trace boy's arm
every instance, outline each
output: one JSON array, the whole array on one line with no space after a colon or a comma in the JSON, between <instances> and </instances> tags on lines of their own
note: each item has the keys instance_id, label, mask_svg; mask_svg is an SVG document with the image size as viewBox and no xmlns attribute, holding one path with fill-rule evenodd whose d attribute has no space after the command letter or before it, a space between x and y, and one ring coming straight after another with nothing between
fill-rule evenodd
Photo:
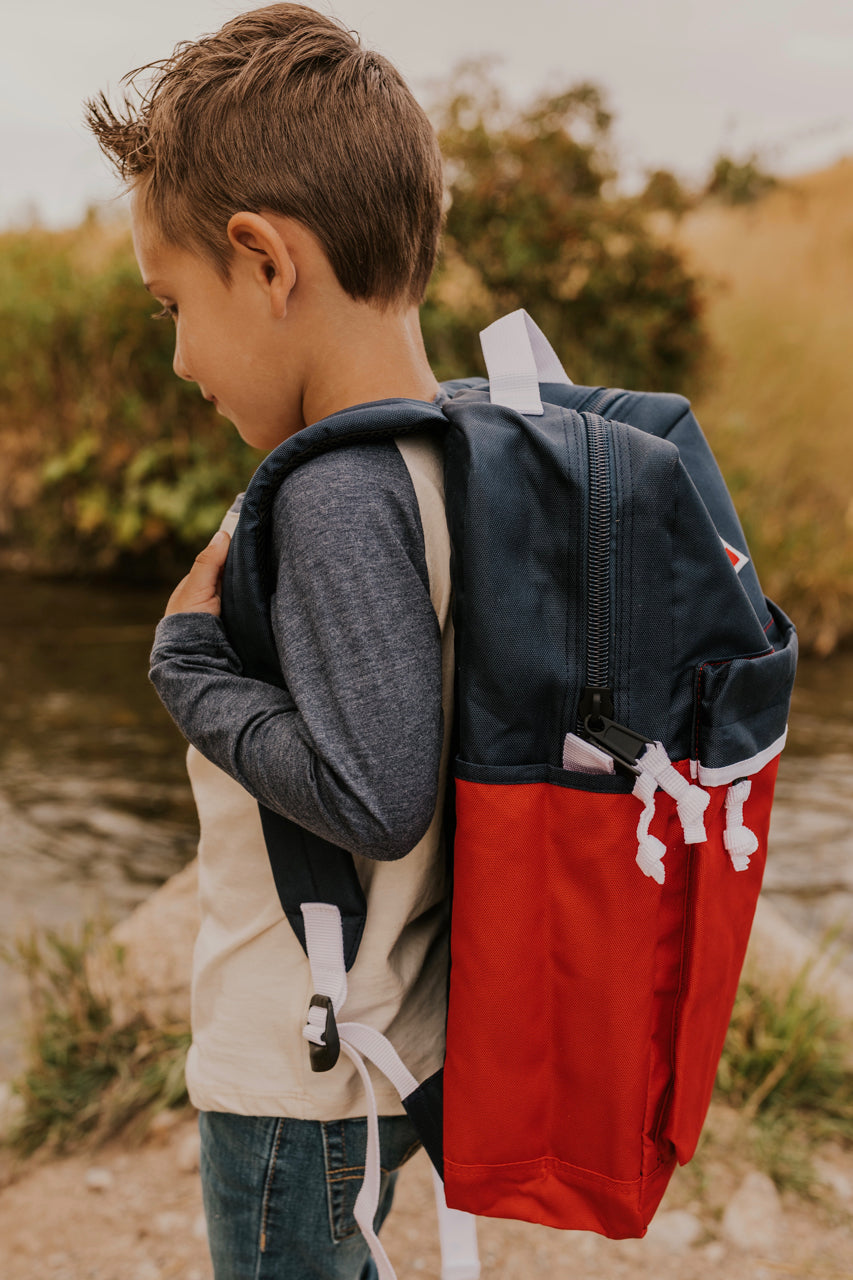
<instances>
[{"instance_id":1,"label":"boy's arm","mask_svg":"<svg viewBox=\"0 0 853 1280\"><path fill-rule=\"evenodd\" d=\"M276 499L274 529L280 570L271 614L287 691L244 677L218 617L206 612L176 613L159 623L150 676L166 706L188 739L264 804L350 851L384 859L402 856L419 841L430 821L436 804L442 738L440 633L431 601L417 500L403 459L391 442L337 450L306 462L286 479Z\"/></svg>"}]
</instances>

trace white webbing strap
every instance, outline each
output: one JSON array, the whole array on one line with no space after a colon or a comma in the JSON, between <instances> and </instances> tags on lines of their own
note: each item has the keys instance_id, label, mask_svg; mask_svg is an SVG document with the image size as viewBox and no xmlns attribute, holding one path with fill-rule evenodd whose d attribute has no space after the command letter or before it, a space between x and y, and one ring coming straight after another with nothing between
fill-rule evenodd
<instances>
[{"instance_id":1,"label":"white webbing strap","mask_svg":"<svg viewBox=\"0 0 853 1280\"><path fill-rule=\"evenodd\" d=\"M418 1083L416 1079L406 1067L389 1041L383 1034L368 1025L354 1022L338 1023L339 1036L343 1039L357 1052L372 1062L392 1084L401 1098L405 1098L417 1089Z\"/></svg>"},{"instance_id":2,"label":"white webbing strap","mask_svg":"<svg viewBox=\"0 0 853 1280\"><path fill-rule=\"evenodd\" d=\"M306 947L315 994L327 996L331 999L336 1016L345 1001L347 994L347 980L344 956L343 934L340 912L337 906L321 903L302 903L301 907L306 937ZM322 1016L325 1023L325 1016L322 1010L314 1010Z\"/></svg>"},{"instance_id":3,"label":"white webbing strap","mask_svg":"<svg viewBox=\"0 0 853 1280\"><path fill-rule=\"evenodd\" d=\"M736 872L748 869L751 856L756 852L759 843L757 835L745 825L743 810L744 804L750 793L752 784L751 779L741 779L728 787L725 803L726 815L726 824L723 837L724 844Z\"/></svg>"},{"instance_id":4,"label":"white webbing strap","mask_svg":"<svg viewBox=\"0 0 853 1280\"><path fill-rule=\"evenodd\" d=\"M481 1270L479 1258L475 1217L468 1213L447 1208L443 1182L433 1166L432 1173L438 1220L442 1263L441 1280L479 1280Z\"/></svg>"},{"instance_id":5,"label":"white webbing strap","mask_svg":"<svg viewBox=\"0 0 853 1280\"><path fill-rule=\"evenodd\" d=\"M394 1270L374 1229L380 1194L381 1164L378 1119L375 1094L365 1061L369 1059L389 1080L403 1100L419 1086L417 1080L408 1070L387 1038L374 1028L355 1022L338 1022L337 1028L341 1049L356 1068L365 1091L367 1106L367 1139L364 1179L354 1205L354 1216L376 1264L379 1280L396 1280ZM346 997L347 985L343 948L343 933L339 909L334 905L304 903L301 908L305 924L307 952L316 994L330 996L336 1016ZM440 1196L436 1194L442 1261L441 1280L477 1280L480 1273L476 1236L476 1221L472 1216L447 1208L442 1187ZM310 1008L302 1036L311 1043L322 1044L326 1018L325 1009Z\"/></svg>"},{"instance_id":6,"label":"white webbing strap","mask_svg":"<svg viewBox=\"0 0 853 1280\"><path fill-rule=\"evenodd\" d=\"M525 310L521 309L500 318L479 334L489 379L491 401L530 416L541 416L543 411L539 388L540 381L571 385L571 381L545 336Z\"/></svg>"}]
</instances>

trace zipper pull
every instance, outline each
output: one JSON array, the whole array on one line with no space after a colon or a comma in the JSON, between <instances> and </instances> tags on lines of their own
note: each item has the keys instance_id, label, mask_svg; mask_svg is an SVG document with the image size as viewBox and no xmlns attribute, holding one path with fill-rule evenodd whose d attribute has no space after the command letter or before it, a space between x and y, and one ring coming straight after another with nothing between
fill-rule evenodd
<instances>
[{"instance_id":1,"label":"zipper pull","mask_svg":"<svg viewBox=\"0 0 853 1280\"><path fill-rule=\"evenodd\" d=\"M640 772L637 766L637 760L652 740L626 727L603 715L590 714L584 718L583 727L585 737L614 759L615 763L627 770L634 776L639 776Z\"/></svg>"}]
</instances>

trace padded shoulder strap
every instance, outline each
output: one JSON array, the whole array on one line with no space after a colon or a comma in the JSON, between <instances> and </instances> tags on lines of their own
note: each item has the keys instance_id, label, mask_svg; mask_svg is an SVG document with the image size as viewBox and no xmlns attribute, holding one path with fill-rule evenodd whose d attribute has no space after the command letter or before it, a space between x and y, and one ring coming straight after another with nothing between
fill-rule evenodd
<instances>
[{"instance_id":1,"label":"padded shoulder strap","mask_svg":"<svg viewBox=\"0 0 853 1280\"><path fill-rule=\"evenodd\" d=\"M429 429L444 429L447 423L439 406L420 401L396 399L366 404L335 414L300 431L269 454L255 472L245 494L238 524L233 534L223 576L222 593L222 619L230 641L241 660L245 674L281 687L282 679L269 613L269 601L276 582L269 523L276 493L289 472L316 455L352 443L361 443Z\"/></svg>"},{"instance_id":2,"label":"padded shoulder strap","mask_svg":"<svg viewBox=\"0 0 853 1280\"><path fill-rule=\"evenodd\" d=\"M222 589L222 621L247 676L281 687L283 681L270 619L269 600L275 584L270 518L278 488L292 470L317 454L352 443L358 443L446 427L446 418L437 406L414 400L388 400L360 406L326 418L296 434L273 451L259 467L248 486L226 561ZM346 969L354 963L366 920L366 902L351 854L259 804L266 845L280 902L304 950L306 943L301 905L306 901L330 903L338 907L342 918Z\"/></svg>"}]
</instances>

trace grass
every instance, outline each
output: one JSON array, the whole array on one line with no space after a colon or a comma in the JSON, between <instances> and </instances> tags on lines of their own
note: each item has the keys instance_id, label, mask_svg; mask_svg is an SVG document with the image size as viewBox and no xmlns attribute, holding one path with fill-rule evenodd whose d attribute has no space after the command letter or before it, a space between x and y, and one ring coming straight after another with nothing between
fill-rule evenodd
<instances>
[{"instance_id":1,"label":"grass","mask_svg":"<svg viewBox=\"0 0 853 1280\"><path fill-rule=\"evenodd\" d=\"M816 1144L831 1139L853 1144L853 1029L811 985L809 964L801 972L782 996L745 981L739 989L716 1081L717 1096L738 1111L740 1133L749 1134L754 1162L768 1172L780 1188L787 1187L809 1195L815 1178L810 1157Z\"/></svg>"},{"instance_id":2,"label":"grass","mask_svg":"<svg viewBox=\"0 0 853 1280\"><path fill-rule=\"evenodd\" d=\"M50 930L40 936L32 933L1 953L3 959L24 976L29 1002L24 1068L11 1087L22 1103L21 1114L3 1138L3 1144L18 1156L28 1156L41 1147L59 1154L82 1144L98 1145L123 1130L132 1138L142 1136L156 1111L182 1106L187 1100L183 1069L191 1033L186 1025L153 1028L141 1014L123 1025L115 1022L108 1002L93 991L86 960L97 951L102 962L107 947L112 963L121 966L122 948L104 942L102 928L89 922L77 940Z\"/></svg>"},{"instance_id":3,"label":"grass","mask_svg":"<svg viewBox=\"0 0 853 1280\"><path fill-rule=\"evenodd\" d=\"M764 588L795 618L807 646L824 655L853 634L853 514L849 478L853 471L853 431L849 428L853 394L853 259L849 210L853 197L853 160L843 161L828 170L790 181L755 204L737 209L705 206L685 219L676 233L691 266L705 278L706 322L718 358L704 389L693 402L732 491Z\"/></svg>"},{"instance_id":4,"label":"grass","mask_svg":"<svg viewBox=\"0 0 853 1280\"><path fill-rule=\"evenodd\" d=\"M123 1131L130 1138L142 1138L155 1112L187 1103L183 1066L191 1037L187 1026L152 1027L141 1015L122 1025L115 1022L108 1003L93 988L88 960L96 954L100 963L111 949L112 964L122 965L122 949L104 939L104 928L89 922L76 939L51 931L19 940L2 958L23 974L30 999L25 1067L12 1086L22 1102L21 1115L3 1141L16 1156L28 1156L40 1148L60 1153L82 1145L96 1145ZM815 1143L831 1138L853 1144L853 1030L811 986L808 966L781 996L747 981L740 986L718 1073L716 1096L738 1112L738 1148L747 1136L751 1158L782 1186L809 1195L814 1181L810 1155ZM701 1176L702 1148L695 1172Z\"/></svg>"}]
</instances>

